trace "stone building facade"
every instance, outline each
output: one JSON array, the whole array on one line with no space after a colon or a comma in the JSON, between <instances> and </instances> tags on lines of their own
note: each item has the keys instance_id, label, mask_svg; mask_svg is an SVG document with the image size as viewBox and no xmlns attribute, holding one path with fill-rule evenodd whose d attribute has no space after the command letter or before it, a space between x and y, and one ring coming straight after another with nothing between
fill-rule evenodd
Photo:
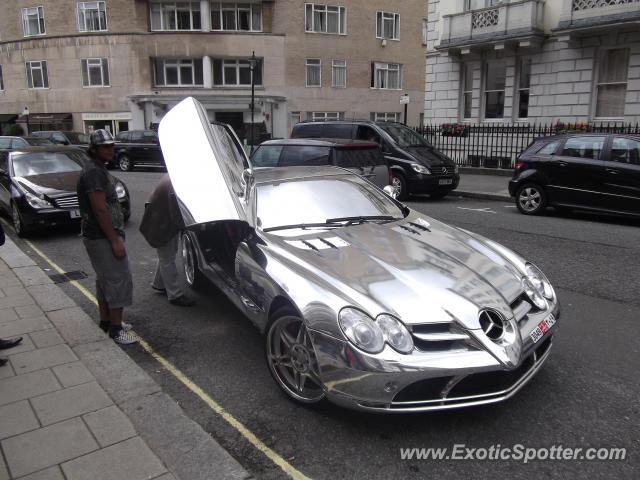
<instances>
[{"instance_id":1,"label":"stone building facade","mask_svg":"<svg viewBox=\"0 0 640 480\"><path fill-rule=\"evenodd\" d=\"M424 102L424 22L428 0L340 0L318 3L295 0L195 0L189 1L157 0L4 0L0 20L0 126L16 121L32 130L62 128L84 131L105 127L114 131L154 127L168 110L185 96L194 96L206 106L210 119L230 123L245 138L251 119L251 58L254 51L256 60L254 70L256 131L276 137L287 137L292 124L306 118L386 118L402 120L399 96L405 93L412 97L407 119L410 124L420 123Z\"/></svg>"},{"instance_id":2,"label":"stone building facade","mask_svg":"<svg viewBox=\"0 0 640 480\"><path fill-rule=\"evenodd\" d=\"M425 105L425 123L431 124L457 122L485 123L542 122L640 122L640 33L637 28L640 12L640 0L429 0L428 12Z\"/></svg>"}]
</instances>

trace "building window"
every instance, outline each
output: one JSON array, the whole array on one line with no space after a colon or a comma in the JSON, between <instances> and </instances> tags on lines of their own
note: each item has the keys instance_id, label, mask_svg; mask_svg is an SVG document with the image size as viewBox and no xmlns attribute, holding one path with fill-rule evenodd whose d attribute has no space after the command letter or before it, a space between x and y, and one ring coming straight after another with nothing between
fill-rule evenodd
<instances>
[{"instance_id":1,"label":"building window","mask_svg":"<svg viewBox=\"0 0 640 480\"><path fill-rule=\"evenodd\" d=\"M380 11L378 11L377 14L376 33L376 37L379 38L392 39L399 40L400 36L400 14Z\"/></svg>"},{"instance_id":2,"label":"building window","mask_svg":"<svg viewBox=\"0 0 640 480\"><path fill-rule=\"evenodd\" d=\"M337 34L346 35L346 8L342 6L333 6L317 4L305 4L305 31L311 33L320 33Z\"/></svg>"},{"instance_id":3,"label":"building window","mask_svg":"<svg viewBox=\"0 0 640 480\"><path fill-rule=\"evenodd\" d=\"M373 62L371 65L371 87L381 89L402 89L401 69L401 64L385 63Z\"/></svg>"},{"instance_id":4,"label":"building window","mask_svg":"<svg viewBox=\"0 0 640 480\"><path fill-rule=\"evenodd\" d=\"M489 7L496 6L500 4L505 2L505 0L464 0L464 11L470 11Z\"/></svg>"},{"instance_id":5,"label":"building window","mask_svg":"<svg viewBox=\"0 0 640 480\"><path fill-rule=\"evenodd\" d=\"M339 88L346 88L346 83L347 71L346 60L332 60L332 87Z\"/></svg>"},{"instance_id":6,"label":"building window","mask_svg":"<svg viewBox=\"0 0 640 480\"><path fill-rule=\"evenodd\" d=\"M629 49L610 49L603 52L600 58L596 97L596 117L603 118L613 118L622 117L624 113L627 84L629 56Z\"/></svg>"},{"instance_id":7,"label":"building window","mask_svg":"<svg viewBox=\"0 0 640 480\"><path fill-rule=\"evenodd\" d=\"M104 1L96 1L94 2L77 2L77 12L78 30L81 32L107 31L107 24L106 7Z\"/></svg>"},{"instance_id":8,"label":"building window","mask_svg":"<svg viewBox=\"0 0 640 480\"><path fill-rule=\"evenodd\" d=\"M371 120L377 122L400 122L400 112L371 112L370 117Z\"/></svg>"},{"instance_id":9,"label":"building window","mask_svg":"<svg viewBox=\"0 0 640 480\"><path fill-rule=\"evenodd\" d=\"M43 8L42 6L38 6L38 7L22 8L22 16L24 36L45 35L45 24Z\"/></svg>"},{"instance_id":10,"label":"building window","mask_svg":"<svg viewBox=\"0 0 640 480\"><path fill-rule=\"evenodd\" d=\"M290 114L290 127L292 127L297 124L301 122L301 112L297 111L291 111Z\"/></svg>"},{"instance_id":11,"label":"building window","mask_svg":"<svg viewBox=\"0 0 640 480\"><path fill-rule=\"evenodd\" d=\"M321 59L306 59L305 63L305 67L306 87L321 87Z\"/></svg>"},{"instance_id":12,"label":"building window","mask_svg":"<svg viewBox=\"0 0 640 480\"><path fill-rule=\"evenodd\" d=\"M505 87L506 75L506 64L502 61L495 61L486 63L485 74L485 110L484 119L499 119L503 118L504 112Z\"/></svg>"},{"instance_id":13,"label":"building window","mask_svg":"<svg viewBox=\"0 0 640 480\"><path fill-rule=\"evenodd\" d=\"M0 64L0 91L4 91L4 85L3 78L2 67Z\"/></svg>"},{"instance_id":14,"label":"building window","mask_svg":"<svg viewBox=\"0 0 640 480\"><path fill-rule=\"evenodd\" d=\"M462 67L462 119L468 119L472 118L472 110L473 88L473 69L471 65L463 62Z\"/></svg>"},{"instance_id":15,"label":"building window","mask_svg":"<svg viewBox=\"0 0 640 480\"><path fill-rule=\"evenodd\" d=\"M323 121L340 120L344 120L344 112L310 112L309 118L313 121Z\"/></svg>"},{"instance_id":16,"label":"building window","mask_svg":"<svg viewBox=\"0 0 640 480\"><path fill-rule=\"evenodd\" d=\"M524 119L528 118L530 84L531 63L531 59L520 59L519 66L517 100L518 109L517 114L519 119Z\"/></svg>"},{"instance_id":17,"label":"building window","mask_svg":"<svg viewBox=\"0 0 640 480\"><path fill-rule=\"evenodd\" d=\"M262 8L260 3L245 3L211 2L211 28L215 31L262 31Z\"/></svg>"},{"instance_id":18,"label":"building window","mask_svg":"<svg viewBox=\"0 0 640 480\"><path fill-rule=\"evenodd\" d=\"M428 20L427 18L423 18L422 23L422 30L421 34L422 38L422 46L426 46L428 42Z\"/></svg>"},{"instance_id":19,"label":"building window","mask_svg":"<svg viewBox=\"0 0 640 480\"><path fill-rule=\"evenodd\" d=\"M43 61L32 61L26 62L26 71L28 84L28 88L33 89L49 88L47 65L47 61L41 60Z\"/></svg>"},{"instance_id":20,"label":"building window","mask_svg":"<svg viewBox=\"0 0 640 480\"><path fill-rule=\"evenodd\" d=\"M155 59L155 85L160 86L183 87L203 86L203 80L202 59Z\"/></svg>"},{"instance_id":21,"label":"building window","mask_svg":"<svg viewBox=\"0 0 640 480\"><path fill-rule=\"evenodd\" d=\"M251 86L251 72L249 60L239 59L213 59L213 83L217 86ZM254 85L262 85L262 66L263 62L259 60L254 69Z\"/></svg>"},{"instance_id":22,"label":"building window","mask_svg":"<svg viewBox=\"0 0 640 480\"><path fill-rule=\"evenodd\" d=\"M105 58L90 58L81 60L82 72L82 82L84 87L102 87L110 85L108 65L108 60Z\"/></svg>"},{"instance_id":23,"label":"building window","mask_svg":"<svg viewBox=\"0 0 640 480\"><path fill-rule=\"evenodd\" d=\"M151 31L170 31L193 30L201 30L200 2L173 2L156 0L150 3L151 23Z\"/></svg>"}]
</instances>

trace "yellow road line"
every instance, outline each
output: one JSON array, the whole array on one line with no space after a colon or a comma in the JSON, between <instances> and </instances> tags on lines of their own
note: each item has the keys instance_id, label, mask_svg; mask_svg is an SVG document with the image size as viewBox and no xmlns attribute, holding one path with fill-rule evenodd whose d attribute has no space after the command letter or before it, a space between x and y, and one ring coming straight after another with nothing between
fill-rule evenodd
<instances>
[{"instance_id":1,"label":"yellow road line","mask_svg":"<svg viewBox=\"0 0 640 480\"><path fill-rule=\"evenodd\" d=\"M200 387L190 379L180 370L170 362L155 351L148 342L138 335L141 347L156 360L184 385L209 406L209 408L219 415L257 449L260 451L294 480L312 480L290 464L281 456L265 444L243 424L211 397ZM24 240L29 247L59 273L64 273L64 270L60 267L30 241ZM87 298L93 303L97 305L97 301L96 297L77 281L68 282L75 287Z\"/></svg>"}]
</instances>

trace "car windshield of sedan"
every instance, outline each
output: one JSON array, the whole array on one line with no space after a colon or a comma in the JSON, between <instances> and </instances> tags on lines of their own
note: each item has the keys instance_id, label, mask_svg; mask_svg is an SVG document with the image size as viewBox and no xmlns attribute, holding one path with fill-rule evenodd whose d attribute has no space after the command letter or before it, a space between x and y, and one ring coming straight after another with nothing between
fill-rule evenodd
<instances>
[{"instance_id":1,"label":"car windshield of sedan","mask_svg":"<svg viewBox=\"0 0 640 480\"><path fill-rule=\"evenodd\" d=\"M13 158L13 163L14 175L18 177L26 177L30 176L48 174L81 171L82 158L80 154L55 152L39 152L35 153L22 153L16 154Z\"/></svg>"},{"instance_id":2,"label":"car windshield of sedan","mask_svg":"<svg viewBox=\"0 0 640 480\"><path fill-rule=\"evenodd\" d=\"M299 179L257 186L257 224L265 231L290 228L318 227L323 225L340 226L348 225L353 221L360 223L367 221L387 221L404 218L404 214L400 207L382 192L365 184L356 177L336 177L326 178Z\"/></svg>"},{"instance_id":3,"label":"car windshield of sedan","mask_svg":"<svg viewBox=\"0 0 640 480\"><path fill-rule=\"evenodd\" d=\"M410 147L412 146L421 147L425 146L430 147L432 146L419 134L406 126L393 124L394 125L379 125L383 130L390 135L396 144L400 147Z\"/></svg>"},{"instance_id":4,"label":"car windshield of sedan","mask_svg":"<svg viewBox=\"0 0 640 480\"><path fill-rule=\"evenodd\" d=\"M89 138L86 134L79 132L66 132L65 134L72 145L85 145L89 143Z\"/></svg>"}]
</instances>

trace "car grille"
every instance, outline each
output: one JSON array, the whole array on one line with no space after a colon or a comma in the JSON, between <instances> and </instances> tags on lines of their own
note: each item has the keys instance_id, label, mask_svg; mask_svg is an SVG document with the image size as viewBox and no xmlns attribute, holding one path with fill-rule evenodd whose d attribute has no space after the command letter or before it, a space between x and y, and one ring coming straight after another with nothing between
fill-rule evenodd
<instances>
[{"instance_id":1,"label":"car grille","mask_svg":"<svg viewBox=\"0 0 640 480\"><path fill-rule=\"evenodd\" d=\"M421 324L411 325L411 332L414 344L419 351L428 352L448 351L460 349L466 350L473 349L477 349L477 347L469 335L461 328L452 322L442 323Z\"/></svg>"},{"instance_id":2,"label":"car grille","mask_svg":"<svg viewBox=\"0 0 640 480\"><path fill-rule=\"evenodd\" d=\"M55 204L58 208L73 209L77 209L79 206L78 199L76 195L64 197L54 199Z\"/></svg>"},{"instance_id":3,"label":"car grille","mask_svg":"<svg viewBox=\"0 0 640 480\"><path fill-rule=\"evenodd\" d=\"M514 314L515 319L519 323L523 321L527 318L528 313L535 309L535 308L530 301L524 292L511 302L510 306Z\"/></svg>"},{"instance_id":4,"label":"car grille","mask_svg":"<svg viewBox=\"0 0 640 480\"><path fill-rule=\"evenodd\" d=\"M455 173L454 167L452 166L437 166L435 167L429 167L433 175L451 175Z\"/></svg>"}]
</instances>

